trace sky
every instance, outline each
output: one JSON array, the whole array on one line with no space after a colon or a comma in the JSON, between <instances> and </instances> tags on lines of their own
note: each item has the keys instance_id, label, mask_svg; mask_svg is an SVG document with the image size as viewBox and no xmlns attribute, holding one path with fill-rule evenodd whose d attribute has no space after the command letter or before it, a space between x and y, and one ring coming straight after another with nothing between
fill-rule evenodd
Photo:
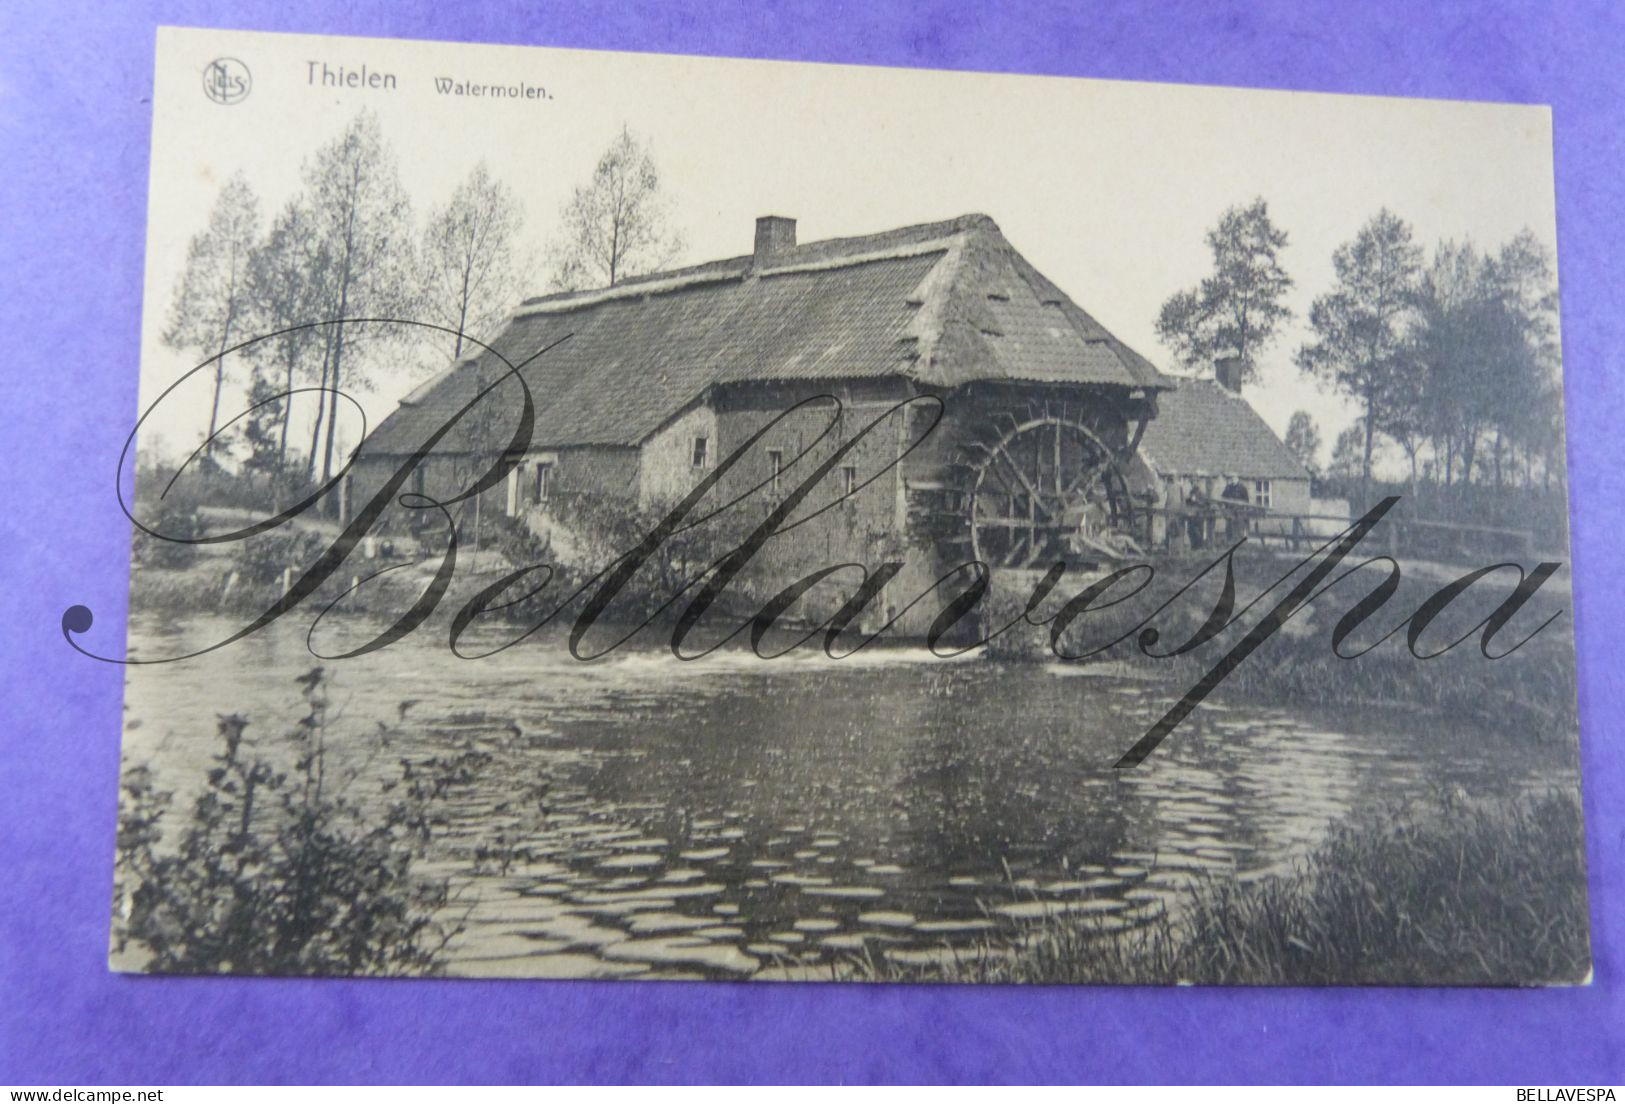
<instances>
[{"instance_id":1,"label":"sky","mask_svg":"<svg viewBox=\"0 0 1625 1104\"><path fill-rule=\"evenodd\" d=\"M364 107L376 113L418 215L444 200L480 159L518 194L527 213L526 237L537 250L557 231L560 209L624 124L650 144L689 263L750 252L757 215L796 217L800 241L873 232L973 212L991 215L1018 251L1116 335L1168 371L1177 367L1153 331L1161 303L1209 273L1211 258L1203 237L1224 209L1262 195L1290 242L1280 258L1296 284L1287 301L1295 316L1260 359L1261 379L1244 394L1279 433L1296 409L1308 409L1322 428L1322 462L1355 408L1296 371L1291 353L1306 340L1309 303L1333 285L1332 252L1384 205L1411 223L1420 243L1466 239L1492 249L1525 228L1556 254L1550 113L1543 107L1007 75L226 31L163 29L157 57L142 358L142 409L198 360L163 347L161 335L190 238L202 229L222 183L238 170L247 176L267 217L298 192L302 163ZM188 384L148 423L169 445L197 443L207 422L207 388ZM203 70L217 57L235 58L252 74L249 95L227 106L203 94ZM533 100L457 97L437 93L434 78L545 88ZM405 368L360 397L375 425L422 376ZM323 68L357 74L359 87L324 85ZM546 273L537 267L528 294L546 291Z\"/></svg>"}]
</instances>

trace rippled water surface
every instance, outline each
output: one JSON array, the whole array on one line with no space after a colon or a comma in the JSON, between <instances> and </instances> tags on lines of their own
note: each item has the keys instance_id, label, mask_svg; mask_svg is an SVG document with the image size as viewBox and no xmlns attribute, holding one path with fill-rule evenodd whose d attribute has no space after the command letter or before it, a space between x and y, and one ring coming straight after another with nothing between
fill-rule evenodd
<instances>
[{"instance_id":1,"label":"rippled water surface","mask_svg":"<svg viewBox=\"0 0 1625 1104\"><path fill-rule=\"evenodd\" d=\"M332 756L357 775L353 792L364 801L404 758L473 749L490 755L472 781L449 795L429 861L420 868L452 877L465 930L450 947L451 974L821 977L862 955L931 956L1029 918L1063 911L1092 915L1105 931L1145 921L1189 878L1208 870L1250 876L1292 860L1348 813L1366 816L1439 786L1486 794L1559 780L1506 760L1504 747L1400 712L1242 709L1234 702L1205 704L1141 767L1117 772L1111 765L1185 688L1065 667L935 659L923 651L889 650L833 662L816 652L768 661L731 653L686 663L652 647L580 664L556 641L533 641L472 663L450 655L442 635L421 632L369 657L332 663ZM215 752L215 714L247 714L251 736L270 744L302 711L293 678L313 666L301 626L277 624L233 646L188 662L132 668L126 708L126 763L149 765L185 809ZM133 626L131 656L167 655L229 636L227 622L197 622L181 627Z\"/></svg>"}]
</instances>

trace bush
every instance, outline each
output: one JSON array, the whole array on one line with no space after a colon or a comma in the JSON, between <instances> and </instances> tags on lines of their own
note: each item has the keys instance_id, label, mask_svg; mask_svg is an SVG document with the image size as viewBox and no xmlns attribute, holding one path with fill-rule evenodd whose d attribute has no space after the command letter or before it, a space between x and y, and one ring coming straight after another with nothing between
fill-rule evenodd
<instances>
[{"instance_id":1,"label":"bush","mask_svg":"<svg viewBox=\"0 0 1625 1104\"><path fill-rule=\"evenodd\" d=\"M477 765L455 759L415 765L403 760L404 794L378 823L370 824L326 771L327 699L321 667L298 679L308 711L287 738L292 764L248 755L243 739L250 722L240 714L217 718L221 747L191 817L172 849L163 849L163 821L172 795L157 790L146 767L125 771L117 848L119 912L113 939L120 953L133 943L149 953L147 968L160 973L415 974L437 970L445 944L461 930L442 926L434 917L449 901L448 883L414 877L410 866L429 835L428 806Z\"/></svg>"},{"instance_id":2,"label":"bush","mask_svg":"<svg viewBox=\"0 0 1625 1104\"><path fill-rule=\"evenodd\" d=\"M330 539L312 531L284 527L262 533L236 543L234 565L242 581L251 584L279 585L284 569L291 567L298 572L310 566L329 547Z\"/></svg>"},{"instance_id":3,"label":"bush","mask_svg":"<svg viewBox=\"0 0 1625 1104\"><path fill-rule=\"evenodd\" d=\"M495 552L515 568L546 562L551 552L550 542L535 533L525 521L496 511L486 511L480 522L478 545L481 551Z\"/></svg>"},{"instance_id":4,"label":"bush","mask_svg":"<svg viewBox=\"0 0 1625 1104\"><path fill-rule=\"evenodd\" d=\"M701 503L678 530L669 536L620 592L615 608L617 613L645 618L672 600L691 580L739 547L763 519L739 505L698 524L692 524L713 507ZM560 564L570 582L583 582L635 548L670 514L671 504L661 503L643 507L613 496L575 494L559 496L548 505L551 516L569 532L575 552L574 562ZM750 579L742 577L729 588L729 599L750 598ZM669 609L682 610L684 603L679 600ZM776 590L787 580L780 580L772 589ZM692 597L697 587L685 593Z\"/></svg>"},{"instance_id":5,"label":"bush","mask_svg":"<svg viewBox=\"0 0 1625 1104\"><path fill-rule=\"evenodd\" d=\"M984 655L989 659L1005 661L1049 661L1056 658L1050 644L1050 633L1047 627L1034 625L1025 618L1028 595L994 589L979 603L977 635L983 637L996 632L988 641Z\"/></svg>"},{"instance_id":6,"label":"bush","mask_svg":"<svg viewBox=\"0 0 1625 1104\"><path fill-rule=\"evenodd\" d=\"M190 567L197 558L197 545L188 542L202 534L202 528L195 505L189 500L179 497L160 500L155 515L138 509L137 514L148 528L161 535L154 535L136 525L132 527L132 562L138 566L180 570Z\"/></svg>"}]
</instances>

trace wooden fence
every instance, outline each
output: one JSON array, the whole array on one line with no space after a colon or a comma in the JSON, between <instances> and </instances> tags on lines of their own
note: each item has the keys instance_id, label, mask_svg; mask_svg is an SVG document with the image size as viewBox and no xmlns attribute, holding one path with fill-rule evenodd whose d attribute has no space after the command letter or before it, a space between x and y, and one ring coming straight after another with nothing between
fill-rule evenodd
<instances>
[{"instance_id":1,"label":"wooden fence","mask_svg":"<svg viewBox=\"0 0 1625 1104\"><path fill-rule=\"evenodd\" d=\"M1161 537L1153 546L1166 551L1173 547L1224 548L1244 536L1257 545L1308 554L1354 523L1352 518L1335 515L1297 515L1277 514L1238 504L1218 504L1216 510L1192 512L1189 508L1153 508L1147 513L1164 519ZM1497 558L1527 561L1536 549L1534 535L1531 530L1408 518L1389 513L1362 543L1360 548L1393 556L1449 562L1493 562Z\"/></svg>"}]
</instances>

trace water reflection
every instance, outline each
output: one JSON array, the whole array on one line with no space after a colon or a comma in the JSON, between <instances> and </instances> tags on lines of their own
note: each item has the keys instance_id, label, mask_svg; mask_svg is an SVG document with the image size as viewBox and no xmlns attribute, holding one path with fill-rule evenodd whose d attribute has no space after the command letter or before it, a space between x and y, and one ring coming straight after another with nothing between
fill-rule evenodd
<instances>
[{"instance_id":1,"label":"water reflection","mask_svg":"<svg viewBox=\"0 0 1625 1104\"><path fill-rule=\"evenodd\" d=\"M835 664L818 654L767 661L727 653L685 664L662 652L623 652L589 665L572 661L557 642L537 641L471 664L449 655L440 640L421 633L375 655L329 665L335 710L333 761L365 782L388 777L399 758L475 749L491 756L473 783L450 796L426 871L454 879L466 931L450 948L452 974L815 976L855 954L934 955L1002 924L1062 912L1089 916L1105 930L1146 921L1192 878L1210 872L1251 877L1291 861L1344 815L1370 812L1439 784L1492 793L1518 777L1465 733L1440 732L1393 712L1332 726L1324 714L1205 705L1141 767L1118 772L1110 765L1169 705L1168 686L1078 673L1075 668L942 661L918 652L867 652ZM148 764L184 809L202 784L217 713L247 713L251 738L270 739L299 715L291 679L312 665L300 632L275 626L232 648L187 663L130 669L125 761ZM222 635L219 623L159 631L137 622L131 633L132 656ZM382 721L395 731L386 755L367 737Z\"/></svg>"}]
</instances>

